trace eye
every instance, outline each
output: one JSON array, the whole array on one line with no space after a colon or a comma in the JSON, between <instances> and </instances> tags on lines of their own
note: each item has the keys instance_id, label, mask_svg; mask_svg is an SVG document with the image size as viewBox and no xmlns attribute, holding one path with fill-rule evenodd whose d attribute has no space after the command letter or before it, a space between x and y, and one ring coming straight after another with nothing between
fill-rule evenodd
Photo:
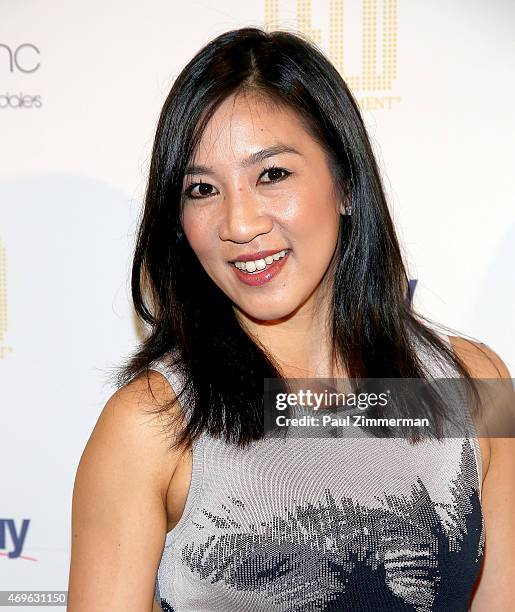
<instances>
[{"instance_id":1,"label":"eye","mask_svg":"<svg viewBox=\"0 0 515 612\"><path fill-rule=\"evenodd\" d=\"M213 185L201 181L198 183L194 183L188 186L184 191L185 197L191 199L205 199L215 194L210 190L214 189ZM288 177L292 173L281 167L271 166L263 170L260 176L260 178L267 174L269 175L269 180L264 182L264 184L269 184L276 183ZM200 190L194 194L193 191L198 188Z\"/></svg>"},{"instance_id":2,"label":"eye","mask_svg":"<svg viewBox=\"0 0 515 612\"><path fill-rule=\"evenodd\" d=\"M274 166L268 167L270 168L265 168L260 176L267 174L269 175L270 181L265 181L265 184L270 183L275 183L285 179L288 176L292 174L292 173L282 168Z\"/></svg>"},{"instance_id":3,"label":"eye","mask_svg":"<svg viewBox=\"0 0 515 612\"><path fill-rule=\"evenodd\" d=\"M204 199L208 196L213 195L209 190L214 188L211 184L200 181L199 183L194 183L189 186L185 189L184 194L187 198L194 199ZM196 192L201 195L193 195L193 190L198 187L200 192Z\"/></svg>"}]
</instances>

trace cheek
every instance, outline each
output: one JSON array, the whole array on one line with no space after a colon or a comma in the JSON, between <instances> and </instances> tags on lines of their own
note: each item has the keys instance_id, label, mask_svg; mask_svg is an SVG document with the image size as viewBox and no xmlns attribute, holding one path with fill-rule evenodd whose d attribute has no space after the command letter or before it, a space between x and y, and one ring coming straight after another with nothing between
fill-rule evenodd
<instances>
[{"instance_id":1,"label":"cheek","mask_svg":"<svg viewBox=\"0 0 515 612\"><path fill-rule=\"evenodd\" d=\"M337 244L339 229L340 217L333 197L321 202L319 198L311 200L311 204L302 209L302 213L295 217L295 227L292 226L292 236L296 239L292 244L293 250L297 245L297 257L300 265L299 272L303 281L315 285L319 282L327 270L333 256Z\"/></svg>"},{"instance_id":2,"label":"cheek","mask_svg":"<svg viewBox=\"0 0 515 612\"><path fill-rule=\"evenodd\" d=\"M198 215L185 210L183 218L183 230L190 246L200 260L207 255L212 238L209 233L209 229L210 225L202 215Z\"/></svg>"},{"instance_id":3,"label":"cheek","mask_svg":"<svg viewBox=\"0 0 515 612\"><path fill-rule=\"evenodd\" d=\"M324 257L326 253L332 250L336 242L339 230L340 216L337 208L337 204L332 197L329 196L321 201L320 194L313 193L311 198L304 200L302 206L299 206L296 212L291 218L291 225L294 235L305 244L310 246L313 250L314 254L317 258Z\"/></svg>"}]
</instances>

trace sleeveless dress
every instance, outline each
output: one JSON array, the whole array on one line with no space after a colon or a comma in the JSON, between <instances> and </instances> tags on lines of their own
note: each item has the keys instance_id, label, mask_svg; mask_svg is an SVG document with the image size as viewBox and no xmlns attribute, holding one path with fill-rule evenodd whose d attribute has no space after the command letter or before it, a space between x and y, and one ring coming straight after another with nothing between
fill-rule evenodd
<instances>
[{"instance_id":1,"label":"sleeveless dress","mask_svg":"<svg viewBox=\"0 0 515 612\"><path fill-rule=\"evenodd\" d=\"M333 612L428 611L465 612L484 555L484 523L481 508L481 457L478 437L426 440L413 446L405 438L271 438L258 441L245 451L204 434L192 446L192 478L183 514L177 525L168 533L157 574L155 595L164 612ZM177 394L183 386L180 377L157 361L150 367L164 374ZM449 377L449 372L428 360L434 376Z\"/></svg>"}]
</instances>

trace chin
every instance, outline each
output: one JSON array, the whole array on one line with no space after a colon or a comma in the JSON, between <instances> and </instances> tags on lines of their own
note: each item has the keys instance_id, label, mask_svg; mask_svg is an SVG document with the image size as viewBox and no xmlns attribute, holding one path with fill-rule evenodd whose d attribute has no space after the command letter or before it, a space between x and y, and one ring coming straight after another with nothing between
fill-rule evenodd
<instances>
[{"instance_id":1,"label":"chin","mask_svg":"<svg viewBox=\"0 0 515 612\"><path fill-rule=\"evenodd\" d=\"M246 316L255 320L269 322L285 318L292 314L295 309L286 307L284 303L274 306L267 304L262 307L252 306L238 305L238 309Z\"/></svg>"}]
</instances>

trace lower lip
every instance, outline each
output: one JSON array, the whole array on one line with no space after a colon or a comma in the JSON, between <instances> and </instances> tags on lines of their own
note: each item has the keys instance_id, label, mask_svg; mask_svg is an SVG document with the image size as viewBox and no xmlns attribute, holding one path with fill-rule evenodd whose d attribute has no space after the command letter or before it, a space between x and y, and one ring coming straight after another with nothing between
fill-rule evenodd
<instances>
[{"instance_id":1,"label":"lower lip","mask_svg":"<svg viewBox=\"0 0 515 612\"><path fill-rule=\"evenodd\" d=\"M230 263L239 280L250 286L261 286L273 279L283 268L289 256L290 252L289 251L286 255L265 268L265 269L259 272L250 274L239 270L234 264Z\"/></svg>"}]
</instances>

